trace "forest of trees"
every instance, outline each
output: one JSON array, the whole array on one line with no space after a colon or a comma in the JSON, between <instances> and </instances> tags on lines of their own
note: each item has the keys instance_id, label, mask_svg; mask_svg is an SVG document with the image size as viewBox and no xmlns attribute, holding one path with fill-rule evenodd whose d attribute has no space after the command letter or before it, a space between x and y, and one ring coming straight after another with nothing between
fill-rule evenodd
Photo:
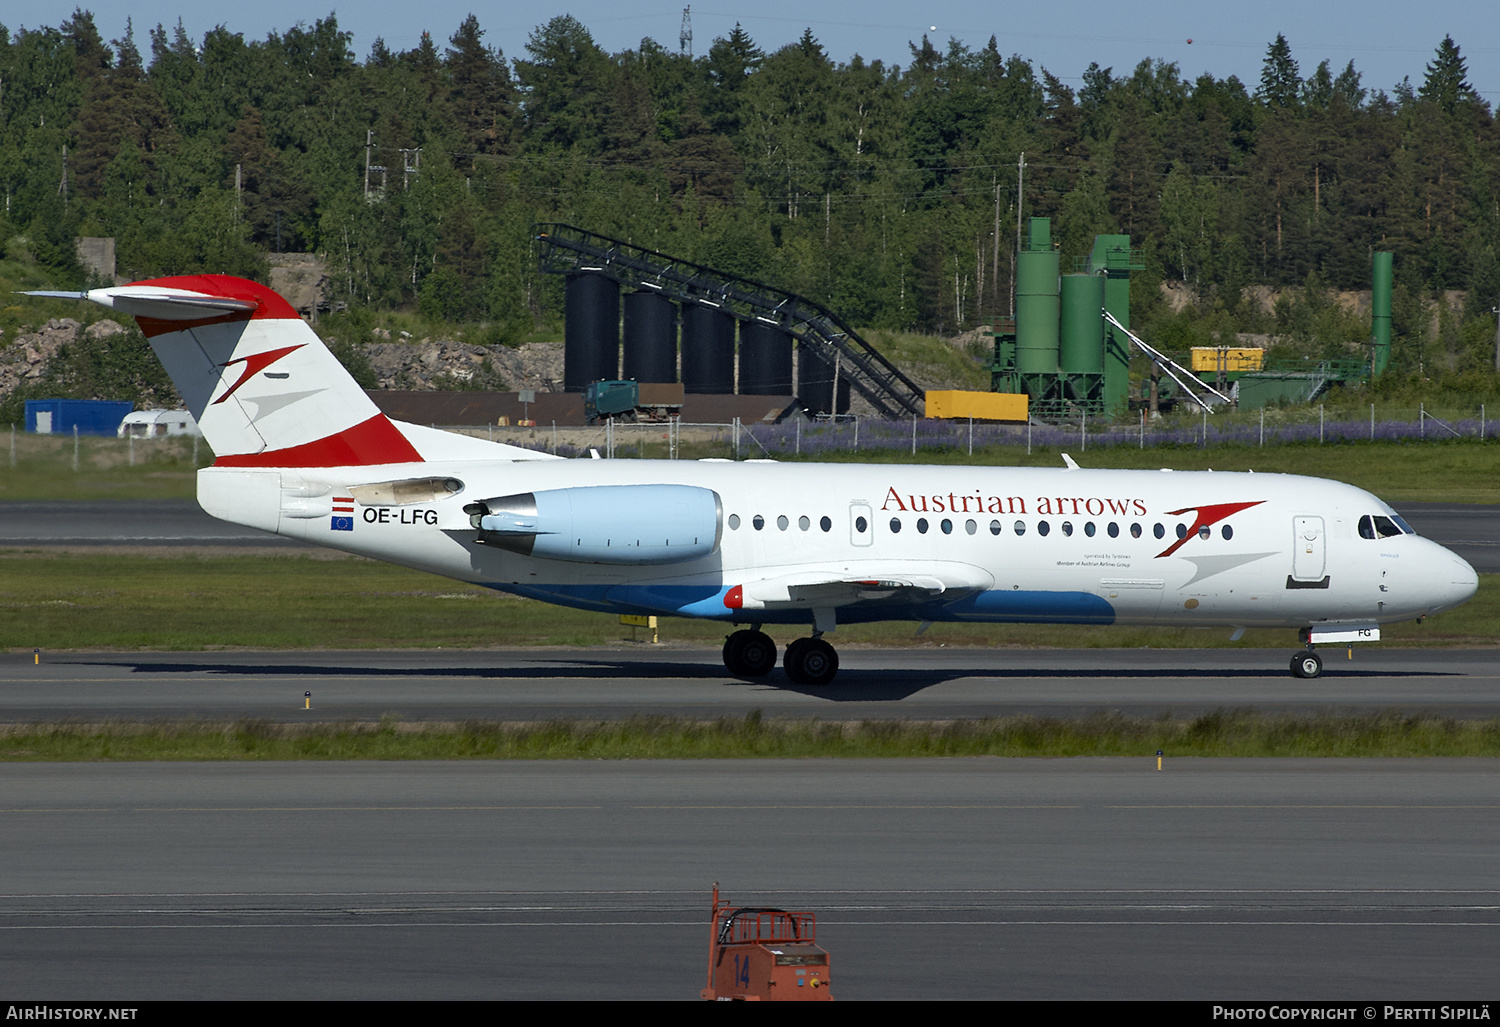
<instances>
[{"instance_id":1,"label":"forest of trees","mask_svg":"<svg viewBox=\"0 0 1500 1027\"><path fill-rule=\"evenodd\" d=\"M1420 333L1439 320L1446 339L1427 339L1455 370L1493 360L1494 308L1500 296L1500 134L1489 106L1470 86L1459 46L1445 37L1421 75L1386 92L1325 61L1304 76L1282 36L1268 46L1259 83L1184 75L1176 64L1147 59L1128 72L1088 65L1079 90L999 45L913 43L907 65L832 60L811 33L770 53L739 28L694 58L644 39L637 49L609 54L569 15L536 27L522 55L499 54L472 15L442 43L426 34L411 52L393 52L379 39L360 61L333 16L255 41L222 26L193 41L178 24L106 42L87 11L54 28L0 32L0 238L9 256L36 260L82 283L72 241L78 236L115 236L120 273L134 278L212 269L264 279L266 251L309 250L324 254L339 298L355 309L410 307L451 322L484 323L487 340L508 342L557 317L557 283L536 273L528 234L532 222L560 220L804 293L860 325L952 333L1008 312L1019 158L1026 155L1023 214L1052 216L1066 266L1101 232L1128 232L1148 260L1134 302L1167 336L1193 341L1267 327L1245 298L1248 286L1293 287L1306 302L1283 303L1270 330L1309 331L1327 289L1367 289L1373 250L1397 254L1397 332ZM1189 285L1197 307L1175 320L1155 297L1164 278ZM1465 307L1433 317L1442 290L1466 290Z\"/></svg>"}]
</instances>

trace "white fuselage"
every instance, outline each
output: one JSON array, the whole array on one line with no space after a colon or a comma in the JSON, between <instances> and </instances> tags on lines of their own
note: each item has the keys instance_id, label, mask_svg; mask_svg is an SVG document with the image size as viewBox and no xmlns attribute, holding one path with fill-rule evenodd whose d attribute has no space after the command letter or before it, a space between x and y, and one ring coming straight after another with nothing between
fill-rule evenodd
<instances>
[{"instance_id":1,"label":"white fuselage","mask_svg":"<svg viewBox=\"0 0 1500 1027\"><path fill-rule=\"evenodd\" d=\"M1366 539L1357 528L1361 518L1392 513L1384 503L1363 490L1333 481L1279 474L705 461L571 460L465 460L371 467L249 470L213 467L200 472L199 499L213 515L304 540L563 605L607 611L708 617L747 623L818 623L892 619L1304 627L1377 624L1417 618L1457 605L1473 595L1478 579L1466 561L1415 533ZM479 543L465 506L480 499L561 489L644 484L683 484L714 490L722 507L718 550L688 562L628 566L538 558ZM350 503L349 489L375 481L450 476L462 489L440 500L392 505Z\"/></svg>"}]
</instances>

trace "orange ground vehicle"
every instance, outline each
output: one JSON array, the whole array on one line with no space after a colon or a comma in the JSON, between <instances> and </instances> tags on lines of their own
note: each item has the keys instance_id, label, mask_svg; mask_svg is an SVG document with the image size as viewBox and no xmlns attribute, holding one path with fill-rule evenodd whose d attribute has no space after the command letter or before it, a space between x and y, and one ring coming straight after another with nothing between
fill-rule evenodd
<instances>
[{"instance_id":1,"label":"orange ground vehicle","mask_svg":"<svg viewBox=\"0 0 1500 1027\"><path fill-rule=\"evenodd\" d=\"M726 1001L827 1001L833 999L829 987L829 953L815 944L816 920L813 913L758 907L735 907L720 900L717 883L713 890L707 986L700 992L703 999Z\"/></svg>"}]
</instances>

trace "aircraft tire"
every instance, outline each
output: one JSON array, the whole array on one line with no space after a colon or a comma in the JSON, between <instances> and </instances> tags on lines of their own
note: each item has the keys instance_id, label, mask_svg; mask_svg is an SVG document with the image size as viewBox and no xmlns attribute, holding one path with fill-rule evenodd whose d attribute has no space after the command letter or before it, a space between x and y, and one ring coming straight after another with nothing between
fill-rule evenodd
<instances>
[{"instance_id":1,"label":"aircraft tire","mask_svg":"<svg viewBox=\"0 0 1500 1027\"><path fill-rule=\"evenodd\" d=\"M837 653L830 644L819 638L806 638L794 641L787 648L783 662L787 675L794 683L813 686L827 685L837 674L839 664Z\"/></svg>"},{"instance_id":2,"label":"aircraft tire","mask_svg":"<svg viewBox=\"0 0 1500 1027\"><path fill-rule=\"evenodd\" d=\"M1313 651L1309 650L1293 655L1291 662L1291 672L1295 677L1303 679L1316 679L1322 674L1322 659Z\"/></svg>"},{"instance_id":3,"label":"aircraft tire","mask_svg":"<svg viewBox=\"0 0 1500 1027\"><path fill-rule=\"evenodd\" d=\"M773 670L777 661L777 649L772 639L761 631L742 630L732 633L726 640L722 655L726 667L734 676L755 678L763 676Z\"/></svg>"}]
</instances>

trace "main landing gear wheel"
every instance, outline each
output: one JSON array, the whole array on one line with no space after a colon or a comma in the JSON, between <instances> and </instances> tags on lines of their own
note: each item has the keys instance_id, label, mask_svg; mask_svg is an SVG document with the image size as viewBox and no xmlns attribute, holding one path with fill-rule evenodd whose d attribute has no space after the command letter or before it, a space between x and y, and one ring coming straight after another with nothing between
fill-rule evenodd
<instances>
[{"instance_id":1,"label":"main landing gear wheel","mask_svg":"<svg viewBox=\"0 0 1500 1027\"><path fill-rule=\"evenodd\" d=\"M1312 650L1296 653L1292 658L1290 668L1293 676L1303 679L1311 679L1318 678L1322 672L1322 661L1320 656Z\"/></svg>"},{"instance_id":2,"label":"main landing gear wheel","mask_svg":"<svg viewBox=\"0 0 1500 1027\"><path fill-rule=\"evenodd\" d=\"M831 645L820 638L804 638L792 642L786 649L783 664L789 678L796 684L819 686L829 683L837 673L839 662L836 652Z\"/></svg>"},{"instance_id":3,"label":"main landing gear wheel","mask_svg":"<svg viewBox=\"0 0 1500 1027\"><path fill-rule=\"evenodd\" d=\"M777 648L771 638L762 632L753 630L739 630L728 636L723 649L723 657L726 668L734 675L740 677L761 677L773 670L777 661Z\"/></svg>"}]
</instances>

